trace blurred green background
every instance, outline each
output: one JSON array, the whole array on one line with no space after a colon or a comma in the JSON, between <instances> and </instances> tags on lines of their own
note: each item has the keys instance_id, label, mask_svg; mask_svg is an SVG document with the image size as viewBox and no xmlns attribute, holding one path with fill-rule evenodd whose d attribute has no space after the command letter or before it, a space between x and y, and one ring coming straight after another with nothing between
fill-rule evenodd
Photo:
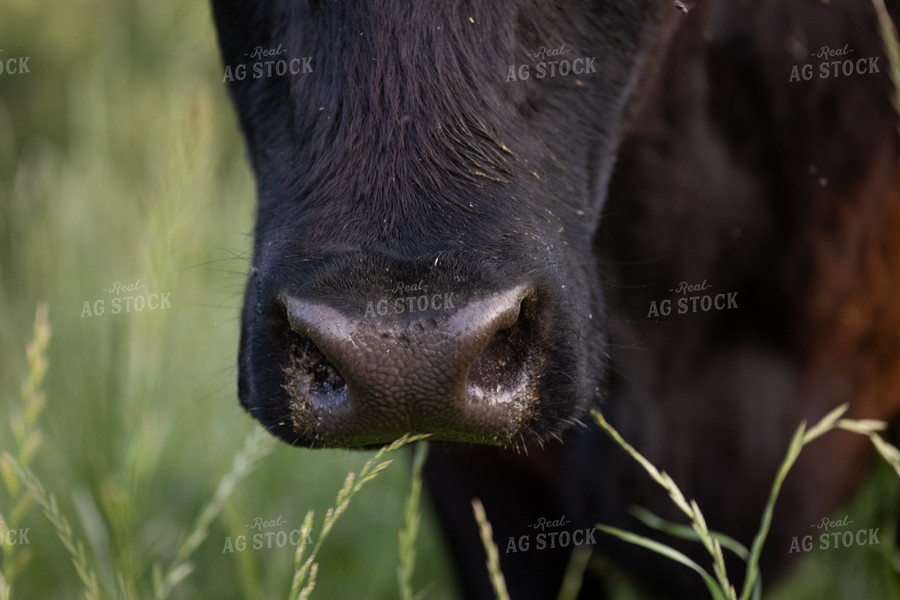
<instances>
[{"instance_id":1,"label":"blurred green background","mask_svg":"<svg viewBox=\"0 0 900 600\"><path fill-rule=\"evenodd\" d=\"M25 351L37 303L47 302L53 334L45 383L47 405L36 427L44 434L30 467L57 498L109 597L150 598L153 564L169 567L181 542L256 424L237 405L235 361L239 310L251 243L254 191L234 115L226 98L208 4L201 1L2 0L0 11L0 60L27 56L30 72L0 77L0 415L20 411L20 384L27 374ZM272 532L298 529L308 508L317 510L316 528L349 470L358 470L370 453L298 450L279 444L232 494L192 559L195 569L173 592L172 598L287 598L293 570L292 547L226 552L226 539L256 533L246 526L256 519L282 521ZM409 455L403 452L393 466L359 494L322 549L315 598L397 598L398 537L409 480ZM878 598L890 592L896 509L882 500L898 497L897 481L887 472L866 488L854 515L873 514L883 519L882 545L862 552L811 553L805 577L788 585L781 598ZM35 505L23 518L30 543L15 550L26 561L12 583L13 599L73 599L84 590L70 558L49 521ZM414 583L430 599L455 597L452 573L427 502ZM169 293L170 309L112 314L110 286L139 282L142 294ZM856 578L839 578L852 595L835 595L834 564L860 560ZM14 451L13 438L6 418L0 419L0 450ZM93 310L96 300L104 300L104 315L84 315L85 301ZM0 513L9 514L10 503L5 490L0 493Z\"/></svg>"},{"instance_id":2,"label":"blurred green background","mask_svg":"<svg viewBox=\"0 0 900 600\"><path fill-rule=\"evenodd\" d=\"M10 415L20 403L19 385L26 375L25 350L38 302L48 302L53 335L45 384L48 404L38 423L44 438L31 466L48 490L55 494L102 580L111 566L125 575L135 598L150 598L151 565L169 566L179 544L256 424L237 404L235 369L239 312L252 237L254 189L234 115L225 93L209 7L205 2L76 0L69 2L3 0L0 6L0 60L27 55L30 73L0 76L0 415ZM225 552L226 538L258 533L245 526L258 518L285 523L263 531L290 531L299 528L307 509L316 509L316 529L349 470L357 470L372 453L342 451L312 452L279 445L235 491L194 557L195 572L173 591L173 598L287 598L293 571L292 547ZM396 598L399 531L409 482L409 454L399 452L392 467L362 490L323 547L315 598ZM31 559L12 585L13 599L69 599L81 597L81 585L69 555L36 505L23 520L31 543L17 550ZM421 536L415 584L432 598L451 598L450 577L436 532L426 529ZM137 293L169 293L170 309L113 314L109 289L116 281L126 284L146 285ZM104 315L82 317L84 303L103 299ZM14 446L5 418L0 418L0 451ZM0 513L9 515L5 490L0 491Z\"/></svg>"}]
</instances>

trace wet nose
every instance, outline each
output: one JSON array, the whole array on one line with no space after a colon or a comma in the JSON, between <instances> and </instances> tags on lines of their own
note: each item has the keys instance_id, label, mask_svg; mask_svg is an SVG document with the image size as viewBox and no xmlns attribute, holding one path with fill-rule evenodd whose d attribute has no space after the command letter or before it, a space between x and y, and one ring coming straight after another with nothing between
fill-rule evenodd
<instances>
[{"instance_id":1,"label":"wet nose","mask_svg":"<svg viewBox=\"0 0 900 600\"><path fill-rule=\"evenodd\" d=\"M527 309L528 292L526 286L519 286L468 301L450 310L420 312L399 316L352 315L330 303L282 295L280 299L298 341L290 352L290 363L284 370L293 427L298 435L325 443L349 445L367 445L388 442L408 432L426 432L441 440L504 444L514 435L518 424L527 417L534 398L532 335L532 322Z\"/></svg>"}]
</instances>

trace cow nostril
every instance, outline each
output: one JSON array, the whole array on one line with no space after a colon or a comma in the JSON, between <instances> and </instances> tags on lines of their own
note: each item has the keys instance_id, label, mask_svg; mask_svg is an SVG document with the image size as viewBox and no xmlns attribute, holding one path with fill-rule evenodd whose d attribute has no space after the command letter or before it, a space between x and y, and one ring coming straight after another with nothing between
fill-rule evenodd
<instances>
[{"instance_id":1,"label":"cow nostril","mask_svg":"<svg viewBox=\"0 0 900 600\"><path fill-rule=\"evenodd\" d=\"M316 398L324 400L342 395L347 382L340 372L321 351L312 340L298 336L296 341L290 347L288 365L282 368L286 381L281 385L294 401L308 402L310 398Z\"/></svg>"},{"instance_id":2,"label":"cow nostril","mask_svg":"<svg viewBox=\"0 0 900 600\"><path fill-rule=\"evenodd\" d=\"M472 363L467 380L467 386L471 400L480 400L489 399L493 402L522 402L530 386L530 377L535 366L531 364L533 355L533 326L531 300L525 297L522 302L517 319L513 324L496 332Z\"/></svg>"}]
</instances>

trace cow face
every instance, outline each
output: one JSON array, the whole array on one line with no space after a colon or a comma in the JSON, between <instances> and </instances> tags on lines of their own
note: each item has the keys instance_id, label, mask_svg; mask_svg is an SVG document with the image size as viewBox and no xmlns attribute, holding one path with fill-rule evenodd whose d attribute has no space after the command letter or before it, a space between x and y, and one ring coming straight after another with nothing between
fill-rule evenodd
<instances>
[{"instance_id":1,"label":"cow face","mask_svg":"<svg viewBox=\"0 0 900 600\"><path fill-rule=\"evenodd\" d=\"M242 405L274 434L298 446L363 447L384 443L409 432L432 432L435 440L525 446L558 436L603 395L605 341L599 269L591 255L591 238L597 228L624 111L662 7L657 1L611 0L558 2L266 1L214 0L213 5L228 80L257 178L259 200L253 261L243 310L239 362L239 392Z\"/></svg>"}]
</instances>

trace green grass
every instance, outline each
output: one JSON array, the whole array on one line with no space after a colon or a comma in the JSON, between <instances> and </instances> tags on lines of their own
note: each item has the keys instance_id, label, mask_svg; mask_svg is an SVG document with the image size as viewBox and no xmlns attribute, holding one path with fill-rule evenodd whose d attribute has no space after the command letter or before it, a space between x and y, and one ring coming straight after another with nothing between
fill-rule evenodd
<instances>
[{"instance_id":1,"label":"green grass","mask_svg":"<svg viewBox=\"0 0 900 600\"><path fill-rule=\"evenodd\" d=\"M6 540L10 532L15 531L17 539L26 516L33 503L34 497L23 485L17 472L27 468L42 443L42 435L37 426L37 421L46 406L46 397L41 388L48 366L46 354L52 335L46 306L40 306L36 312L32 341L27 346L27 375L21 386L21 406L8 412L10 428L15 442L14 455L4 451L0 456L0 472L7 495L7 505L0 512L0 537ZM30 553L21 544L3 544L0 568L0 600L8 600L11 592L11 586L30 561Z\"/></svg>"},{"instance_id":2,"label":"green grass","mask_svg":"<svg viewBox=\"0 0 900 600\"><path fill-rule=\"evenodd\" d=\"M877 451L899 478L900 476L900 450L885 441L879 433L888 429L887 423L870 420L850 420L840 418L850 407L846 404L833 410L814 426L808 429L804 421L797 429L775 478L761 518L760 526L749 550L737 541L708 528L701 509L694 500L688 501L678 486L667 473L660 471L621 437L599 412L593 411L593 417L597 424L647 472L655 482L667 491L671 500L690 521L690 528L664 522L645 510L636 511L637 516L648 525L675 536L701 543L711 558L713 574L682 553L664 543L619 529L599 524L598 528L604 532L662 555L694 571L702 578L713 600L758 600L762 594L762 581L758 565L769 531L777 498L785 480L804 447L830 431L840 429L868 437ZM727 548L739 556L747 565L740 590L732 584L733 574L728 573L724 561L723 548ZM885 533L889 537L884 585L896 589L900 569L891 569L891 562L896 566L896 540L890 540L890 532Z\"/></svg>"},{"instance_id":3,"label":"green grass","mask_svg":"<svg viewBox=\"0 0 900 600\"><path fill-rule=\"evenodd\" d=\"M195 570L194 556L208 540L212 524L218 519L243 480L256 470L271 453L276 442L259 426L248 435L243 448L233 458L230 470L221 478L212 496L200 509L191 526L181 530L174 556L166 568L157 561L165 555L144 557L152 563L150 582L146 581L146 573L128 570L125 564L111 560L109 553L88 549L53 493L28 466L42 445L38 420L47 402L41 386L48 369L46 354L51 336L47 308L42 306L36 313L33 341L27 345L28 371L21 388L21 405L11 407L10 425L16 445L15 451L0 453L0 467L10 509L8 515L0 514L0 535L25 524L32 501L37 504L56 533L61 546L68 554L81 585L78 595L88 600L102 600L106 598L150 598L164 600L171 597L188 582ZM375 453L361 468L358 475L351 471L346 476L333 506L327 510L316 541L312 542L314 510L308 511L299 532L296 550L282 542L278 547L291 549L294 554L294 576L288 596L290 600L307 600L316 586L319 564L316 560L325 540L333 531L338 520L348 510L351 500L364 486L384 472L394 459L382 460L384 456L411 442L421 442L413 462L411 488L406 500L405 528L400 537L399 554L400 572L398 592L411 600L417 536L421 516L419 508L424 460L427 450L426 435L405 436ZM0 574L0 598L25 597L16 579L29 569L30 555L20 552L22 546L3 544ZM85 534L92 538L92 528L105 529L101 514L85 517L82 511ZM224 549L232 554L234 545L227 539ZM257 588L249 588L249 597L258 595ZM339 592L343 595L350 586L342 585ZM283 524L280 514L277 520L264 519ZM247 546L242 544L237 551L243 552Z\"/></svg>"},{"instance_id":4,"label":"green grass","mask_svg":"<svg viewBox=\"0 0 900 600\"><path fill-rule=\"evenodd\" d=\"M412 466L412 481L406 504L404 516L404 528L399 532L398 537L400 549L400 561L397 572L401 600L418 600L427 596L427 590L418 594L414 592L413 580L416 558L416 547L421 520L421 514L420 509L423 471L428 452L428 441L423 441L418 444Z\"/></svg>"},{"instance_id":5,"label":"green grass","mask_svg":"<svg viewBox=\"0 0 900 600\"><path fill-rule=\"evenodd\" d=\"M248 437L261 429L237 404L235 359L241 294L249 262L255 193L233 112L225 94L209 10L205 3L4 0L0 12L1 56L29 56L30 74L0 80L0 389L0 414L14 414L22 402L19 384L28 369L24 353L37 303L46 302L54 332L43 387L47 403L37 423L43 441L27 465L66 518L104 597L152 598L163 592L171 598L287 598L294 572L294 547L223 552L227 538L249 533L248 522L283 518L285 532L300 528L308 509L324 515L348 471L358 471L373 453L299 450L278 443L231 492L189 559L191 573L169 590L158 587L184 573L184 545ZM370 482L331 533L316 559L321 563L313 597L397 598L398 532L404 524L404 503L410 480L408 469L394 467ZM83 596L84 586L54 525L33 505L19 525L30 528L30 544L16 549L16 561L28 556L11 583L11 598L71 599ZM453 584L429 504L424 503L413 584L435 599L452 597ZM171 310L112 315L104 287L140 279L148 292L171 292ZM0 421L0 449L16 454L15 436L6 418ZM83 303L105 298L105 315L81 318ZM0 488L0 513L8 518L15 499Z\"/></svg>"},{"instance_id":6,"label":"green grass","mask_svg":"<svg viewBox=\"0 0 900 600\"><path fill-rule=\"evenodd\" d=\"M331 531L337 521L347 509L352 499L362 488L367 483L377 477L393 460L378 462L384 455L394 451L409 443L424 439L429 435L406 435L378 451L361 469L358 475L353 472L348 473L342 486L338 492L334 505L327 510L317 539L306 556L308 535L312 532L312 523L315 511L310 510L305 517L300 537L302 541L296 550L294 566L295 574L291 587L290 600L307 600L315 587L318 565L315 561L324 541ZM408 505L417 502L417 491L421 486L422 459L418 459L414 468L415 476ZM409 566L409 560L402 563ZM400 590L404 591L405 586L401 585Z\"/></svg>"},{"instance_id":7,"label":"green grass","mask_svg":"<svg viewBox=\"0 0 900 600\"><path fill-rule=\"evenodd\" d=\"M848 550L822 553L830 558L812 558L805 561L796 576L782 583L771 598L798 600L809 598L900 598L900 552L896 536L898 512L896 501L900 478L900 450L886 441L879 433L888 430L888 424L882 421L841 419L850 406L845 404L833 410L818 423L809 429L804 421L797 428L773 482L769 497L762 514L759 529L749 549L733 538L709 529L700 506L693 500L688 500L677 484L667 473L659 470L619 434L598 411L591 411L597 425L639 464L655 482L667 492L672 503L688 518L690 526L667 522L641 507L633 507L632 513L645 524L662 533L701 544L709 555L712 572L667 543L600 523L596 526L600 531L665 557L695 572L703 581L712 600L759 600L763 597L762 578L758 565L769 531L776 502L785 479L805 446L830 431L842 430L866 436L884 460L882 471L870 479L867 488L876 487L878 495L873 499L871 489L863 489L849 509L861 522L886 524L881 535L884 545L851 548L850 562L857 568L848 570ZM487 557L486 564L497 600L509 600L490 523L479 500L474 499L473 509ZM587 553L573 552L558 600L574 598L587 562ZM742 588L737 588L731 582L735 574L727 572L723 548L735 554L746 564ZM621 600L640 597L628 582L613 581L610 588L612 596ZM877 510L880 499L889 505L887 512ZM880 512L881 516L875 519L870 518Z\"/></svg>"}]
</instances>

